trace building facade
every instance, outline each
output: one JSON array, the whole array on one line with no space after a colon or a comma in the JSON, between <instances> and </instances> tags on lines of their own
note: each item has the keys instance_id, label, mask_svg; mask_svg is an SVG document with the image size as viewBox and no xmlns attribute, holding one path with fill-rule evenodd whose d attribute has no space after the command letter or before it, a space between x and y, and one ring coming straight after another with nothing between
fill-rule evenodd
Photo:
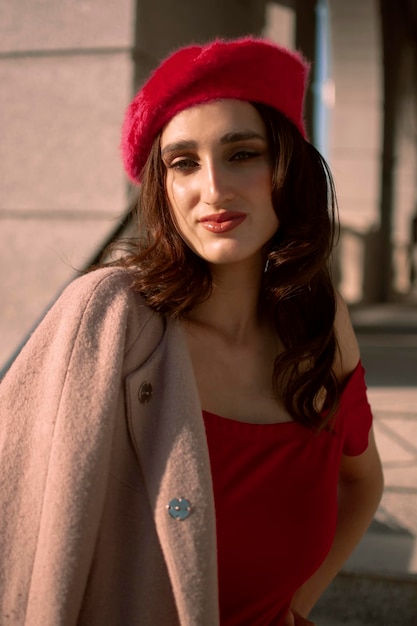
<instances>
[{"instance_id":1,"label":"building facade","mask_svg":"<svg viewBox=\"0 0 417 626\"><path fill-rule=\"evenodd\" d=\"M290 47L297 46L296 2L266 2L254 0L207 0L174 2L170 0L19 0L2 0L0 11L0 117L1 123L0 280L0 366L7 360L66 283L82 270L122 220L128 203L128 185L122 169L119 152L120 126L126 106L134 90L163 56L179 45L221 36L232 37L251 33L265 36ZM379 208L382 104L381 97L382 68L378 4L370 0L333 1L312 3L326 9L319 42L326 36L326 48L320 52L325 71L316 97L323 103L324 152L333 170L339 197L342 236L337 255L340 289L350 303L372 298L373 248ZM402 150L408 156L400 162L394 237L397 254L396 289L408 292L407 256L409 229L415 195L415 148L404 139Z\"/></svg>"}]
</instances>

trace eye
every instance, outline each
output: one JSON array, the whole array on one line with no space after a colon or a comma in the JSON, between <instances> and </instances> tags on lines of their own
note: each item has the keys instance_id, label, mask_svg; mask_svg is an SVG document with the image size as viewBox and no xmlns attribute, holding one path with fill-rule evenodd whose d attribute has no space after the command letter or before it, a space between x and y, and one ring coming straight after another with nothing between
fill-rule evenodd
<instances>
[{"instance_id":1,"label":"eye","mask_svg":"<svg viewBox=\"0 0 417 626\"><path fill-rule=\"evenodd\" d=\"M231 160L236 161L248 160L260 156L260 153L256 151L250 150L240 150L232 155Z\"/></svg>"},{"instance_id":2,"label":"eye","mask_svg":"<svg viewBox=\"0 0 417 626\"><path fill-rule=\"evenodd\" d=\"M186 173L191 171L198 167L198 163L194 160L190 158L177 158L167 165L168 169L172 169L181 172Z\"/></svg>"}]
</instances>

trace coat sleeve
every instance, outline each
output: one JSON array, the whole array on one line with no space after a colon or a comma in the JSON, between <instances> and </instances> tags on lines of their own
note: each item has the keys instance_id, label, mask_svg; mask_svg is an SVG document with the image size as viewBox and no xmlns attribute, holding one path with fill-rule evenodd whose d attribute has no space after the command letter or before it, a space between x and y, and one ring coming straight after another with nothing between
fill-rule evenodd
<instances>
[{"instance_id":1,"label":"coat sleeve","mask_svg":"<svg viewBox=\"0 0 417 626\"><path fill-rule=\"evenodd\" d=\"M129 301L122 271L99 270L73 282L65 291L27 343L0 386L0 623L5 626L54 626L75 624L87 578L105 494L111 448L115 411L119 395Z\"/></svg>"}]
</instances>

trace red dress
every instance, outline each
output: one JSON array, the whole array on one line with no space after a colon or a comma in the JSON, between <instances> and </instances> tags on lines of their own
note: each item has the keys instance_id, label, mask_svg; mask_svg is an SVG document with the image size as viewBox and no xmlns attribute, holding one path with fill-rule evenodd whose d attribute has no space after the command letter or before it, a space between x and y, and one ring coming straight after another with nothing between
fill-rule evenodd
<instances>
[{"instance_id":1,"label":"red dress","mask_svg":"<svg viewBox=\"0 0 417 626\"><path fill-rule=\"evenodd\" d=\"M217 526L218 571L221 626L279 626L287 612L293 593L315 572L326 556L331 546L335 531L337 512L337 489L339 466L342 454L359 455L366 450L372 417L366 394L363 366L359 363L349 379L343 391L333 430L316 433L296 422L269 424L244 423L203 412L211 463Z\"/></svg>"}]
</instances>

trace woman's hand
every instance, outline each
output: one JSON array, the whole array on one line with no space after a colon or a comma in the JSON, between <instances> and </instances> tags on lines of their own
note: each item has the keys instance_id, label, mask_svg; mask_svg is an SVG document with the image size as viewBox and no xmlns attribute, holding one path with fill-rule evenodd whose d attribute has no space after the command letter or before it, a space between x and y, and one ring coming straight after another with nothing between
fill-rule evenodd
<instances>
[{"instance_id":1,"label":"woman's hand","mask_svg":"<svg viewBox=\"0 0 417 626\"><path fill-rule=\"evenodd\" d=\"M314 623L305 618L300 615L295 611L291 609L289 609L284 622L283 626L315 626Z\"/></svg>"}]
</instances>

